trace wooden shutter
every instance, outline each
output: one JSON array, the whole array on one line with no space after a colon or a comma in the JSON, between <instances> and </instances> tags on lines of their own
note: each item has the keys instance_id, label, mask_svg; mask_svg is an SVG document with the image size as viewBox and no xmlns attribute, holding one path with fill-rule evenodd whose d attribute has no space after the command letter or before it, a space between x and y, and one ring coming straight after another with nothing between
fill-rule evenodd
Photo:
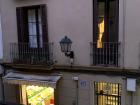
<instances>
[{"instance_id":1,"label":"wooden shutter","mask_svg":"<svg viewBox=\"0 0 140 105\"><path fill-rule=\"evenodd\" d=\"M44 45L46 43L48 43L48 33L47 20L47 9L46 5L40 5L41 12L42 26L42 32L43 36L42 34L43 40Z\"/></svg>"},{"instance_id":2,"label":"wooden shutter","mask_svg":"<svg viewBox=\"0 0 140 105\"><path fill-rule=\"evenodd\" d=\"M23 43L27 43L28 41L28 28L27 24L28 26L27 17L27 13L25 9L26 8L20 7L19 7L16 9L17 13L17 23L18 37L18 42Z\"/></svg>"}]
</instances>

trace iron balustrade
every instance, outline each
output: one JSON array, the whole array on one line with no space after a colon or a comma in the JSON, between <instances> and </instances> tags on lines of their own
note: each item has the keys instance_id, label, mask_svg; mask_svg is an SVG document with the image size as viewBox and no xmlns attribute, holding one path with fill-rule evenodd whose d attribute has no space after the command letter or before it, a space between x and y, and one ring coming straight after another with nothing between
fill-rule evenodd
<instances>
[{"instance_id":1,"label":"iron balustrade","mask_svg":"<svg viewBox=\"0 0 140 105\"><path fill-rule=\"evenodd\" d=\"M29 43L11 43L10 46L10 58L12 63L28 64L44 64L49 65L53 64L53 43L48 43L44 44L40 47L31 47Z\"/></svg>"},{"instance_id":2,"label":"iron balustrade","mask_svg":"<svg viewBox=\"0 0 140 105\"><path fill-rule=\"evenodd\" d=\"M100 82L94 82L94 89L95 93L94 91L95 95L94 94L95 98L95 105L121 105L121 101L122 89L122 85L118 83L114 83Z\"/></svg>"},{"instance_id":3,"label":"iron balustrade","mask_svg":"<svg viewBox=\"0 0 140 105\"><path fill-rule=\"evenodd\" d=\"M91 51L92 65L101 66L111 66L116 67L120 66L120 61L119 63L120 59L120 43L118 42L105 42L101 43L100 47L99 45L98 47L97 42L93 42L92 44L91 42Z\"/></svg>"}]
</instances>

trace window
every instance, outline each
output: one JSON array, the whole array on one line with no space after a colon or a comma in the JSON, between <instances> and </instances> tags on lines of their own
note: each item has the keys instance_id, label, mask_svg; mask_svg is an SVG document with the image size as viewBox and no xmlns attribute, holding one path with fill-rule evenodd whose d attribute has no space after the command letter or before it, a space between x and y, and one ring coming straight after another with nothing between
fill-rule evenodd
<instances>
[{"instance_id":1,"label":"window","mask_svg":"<svg viewBox=\"0 0 140 105\"><path fill-rule=\"evenodd\" d=\"M17 16L18 32L18 37L19 43L28 43L31 49L32 48L42 48L44 44L48 42L47 29L47 27L46 22L47 24L46 15L46 6L44 5L40 5L38 6L22 7L17 8Z\"/></svg>"},{"instance_id":2,"label":"window","mask_svg":"<svg viewBox=\"0 0 140 105\"><path fill-rule=\"evenodd\" d=\"M40 9L36 8L38 9L31 9L27 11L28 13L27 12L28 16L28 22L29 36L29 41L30 47L35 47L35 48L39 46L40 48L42 45L42 34L41 29L42 31L41 20L40 13Z\"/></svg>"},{"instance_id":3,"label":"window","mask_svg":"<svg viewBox=\"0 0 140 105\"><path fill-rule=\"evenodd\" d=\"M97 42L97 48L102 48L103 46L103 42L118 42L118 0L94 0L94 30L93 41L96 42Z\"/></svg>"},{"instance_id":4,"label":"window","mask_svg":"<svg viewBox=\"0 0 140 105\"><path fill-rule=\"evenodd\" d=\"M118 11L119 9L118 4L118 0L94 0L93 5L93 24L94 28L93 26L93 63L94 65L105 66L114 66L118 67L119 65L119 50L118 33Z\"/></svg>"},{"instance_id":5,"label":"window","mask_svg":"<svg viewBox=\"0 0 140 105\"><path fill-rule=\"evenodd\" d=\"M35 6L19 7L17 9L17 20L18 38L18 44L13 44L13 47L11 47L17 49L15 50L17 51L13 50L17 56L16 55L16 60L13 61L17 62L31 64L49 64L50 56L49 52L50 53L48 41L47 28L47 24L46 5L33 5ZM14 57L15 59L15 56Z\"/></svg>"}]
</instances>

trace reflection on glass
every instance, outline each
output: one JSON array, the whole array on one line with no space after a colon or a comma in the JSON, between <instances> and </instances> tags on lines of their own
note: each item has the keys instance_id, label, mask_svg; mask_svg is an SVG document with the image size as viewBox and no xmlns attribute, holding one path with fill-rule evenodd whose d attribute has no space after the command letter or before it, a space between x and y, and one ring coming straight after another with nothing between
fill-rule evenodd
<instances>
[{"instance_id":1,"label":"reflection on glass","mask_svg":"<svg viewBox=\"0 0 140 105\"><path fill-rule=\"evenodd\" d=\"M33 48L37 48L37 37L33 35L30 35L29 37L30 47Z\"/></svg>"},{"instance_id":2,"label":"reflection on glass","mask_svg":"<svg viewBox=\"0 0 140 105\"><path fill-rule=\"evenodd\" d=\"M117 24L116 22L117 22L116 18L117 20L117 15L116 14L117 8L116 7L117 1L115 0L111 0L109 3L109 36L110 34L109 38L110 42L117 42L117 38L118 40L117 35L117 26L116 28Z\"/></svg>"},{"instance_id":3,"label":"reflection on glass","mask_svg":"<svg viewBox=\"0 0 140 105\"><path fill-rule=\"evenodd\" d=\"M29 11L28 9L28 22L36 22L35 15L35 10L34 9L30 9Z\"/></svg>"},{"instance_id":4,"label":"reflection on glass","mask_svg":"<svg viewBox=\"0 0 140 105\"><path fill-rule=\"evenodd\" d=\"M40 35L39 39L40 43L39 43L41 48L42 46L43 48L43 41L42 37L43 39L42 33L43 35L42 30L42 25L41 14L41 10L39 8L38 13L38 17L39 21L38 19L39 24L38 22L39 26L39 37Z\"/></svg>"},{"instance_id":5,"label":"reflection on glass","mask_svg":"<svg viewBox=\"0 0 140 105\"><path fill-rule=\"evenodd\" d=\"M37 9L32 9L28 10L28 28L29 34L28 32L29 36L29 43L31 48L34 48L43 47L43 44L42 33L43 35L42 30L42 25L41 14L41 10L39 9L35 10Z\"/></svg>"},{"instance_id":6,"label":"reflection on glass","mask_svg":"<svg viewBox=\"0 0 140 105\"><path fill-rule=\"evenodd\" d=\"M37 32L36 21L35 10L33 9L29 10L28 11L28 23L29 37L29 43L31 48L37 48Z\"/></svg>"},{"instance_id":7,"label":"reflection on glass","mask_svg":"<svg viewBox=\"0 0 140 105\"><path fill-rule=\"evenodd\" d=\"M36 23L28 23L29 31L29 35L33 35L36 36L37 35L36 28Z\"/></svg>"}]
</instances>

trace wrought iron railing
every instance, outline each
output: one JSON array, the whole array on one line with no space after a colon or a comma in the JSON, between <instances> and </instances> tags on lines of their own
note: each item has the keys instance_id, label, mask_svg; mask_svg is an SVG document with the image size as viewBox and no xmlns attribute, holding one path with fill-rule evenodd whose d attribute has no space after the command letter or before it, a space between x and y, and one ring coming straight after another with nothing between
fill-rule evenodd
<instances>
[{"instance_id":1,"label":"wrought iron railing","mask_svg":"<svg viewBox=\"0 0 140 105\"><path fill-rule=\"evenodd\" d=\"M98 105L121 105L122 88L122 85L118 83L114 83L100 82L94 82L95 99L95 104Z\"/></svg>"},{"instance_id":2,"label":"wrought iron railing","mask_svg":"<svg viewBox=\"0 0 140 105\"><path fill-rule=\"evenodd\" d=\"M100 43L100 45L97 44L97 42L90 43L91 45L90 44L91 48L91 59L92 65L101 66L112 66L116 67L120 66L120 43L118 42L106 42Z\"/></svg>"},{"instance_id":3,"label":"wrought iron railing","mask_svg":"<svg viewBox=\"0 0 140 105\"><path fill-rule=\"evenodd\" d=\"M10 46L10 58L12 63L28 64L44 64L51 65L53 62L53 43L48 43L44 44L40 47L31 47L30 44L26 43L11 43Z\"/></svg>"}]
</instances>

